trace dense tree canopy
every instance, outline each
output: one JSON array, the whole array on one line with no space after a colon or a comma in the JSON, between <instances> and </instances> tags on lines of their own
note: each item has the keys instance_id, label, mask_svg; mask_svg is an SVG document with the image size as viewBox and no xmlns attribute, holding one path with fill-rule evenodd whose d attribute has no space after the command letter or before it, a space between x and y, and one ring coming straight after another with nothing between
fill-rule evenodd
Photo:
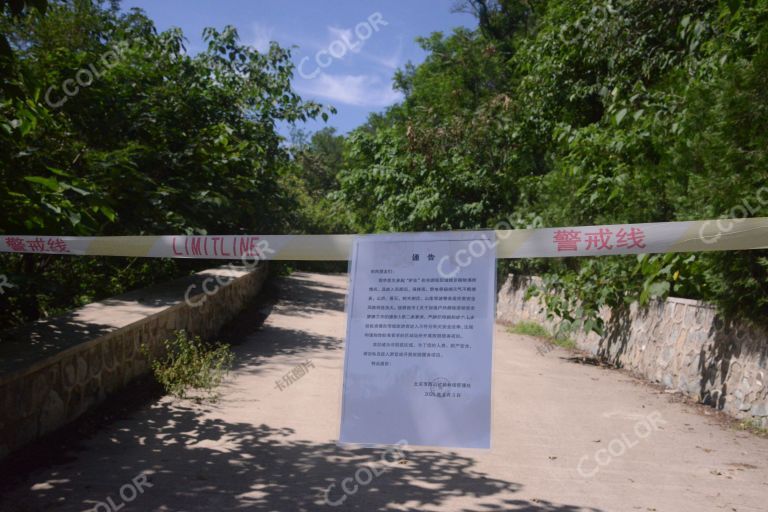
<instances>
[{"instance_id":1,"label":"dense tree canopy","mask_svg":"<svg viewBox=\"0 0 768 512\"><path fill-rule=\"evenodd\" d=\"M758 199L757 192L768 183L766 155L768 127L768 4L764 0L719 2L715 0L624 0L601 2L581 0L470 0L460 7L478 14L478 30L457 30L449 36L435 34L420 41L429 56L422 65L407 67L396 75L396 85L407 95L404 102L348 136L345 168L341 174L339 198L353 213L358 230L413 230L489 228L505 218L521 226L558 226L681 220L746 216L741 205L749 204L747 216L768 216L768 201ZM516 262L516 271L544 273L549 289L567 292L548 297L552 310L589 328L601 329L594 315L599 307L674 293L715 301L730 312L758 319L768 316L768 261L765 250L708 254Z\"/></svg>"},{"instance_id":2,"label":"dense tree canopy","mask_svg":"<svg viewBox=\"0 0 768 512\"><path fill-rule=\"evenodd\" d=\"M183 35L178 29L158 34L152 22L140 11L121 13L118 2L48 1L47 12L29 10L24 16L3 13L0 28L13 50L13 74L2 79L15 85L18 93L0 96L0 224L0 232L9 234L116 235L126 234L280 232L287 229L297 201L289 188L281 185L292 163L275 124L305 120L325 113L320 105L304 101L291 89L292 65L289 52L273 44L265 54L240 44L234 28L206 29L207 50L192 57L185 52ZM30 256L4 256L2 271L22 293L0 295L3 321L23 321L71 304L73 294L79 302L136 285L177 270L171 262L135 262L112 259L66 259Z\"/></svg>"}]
</instances>

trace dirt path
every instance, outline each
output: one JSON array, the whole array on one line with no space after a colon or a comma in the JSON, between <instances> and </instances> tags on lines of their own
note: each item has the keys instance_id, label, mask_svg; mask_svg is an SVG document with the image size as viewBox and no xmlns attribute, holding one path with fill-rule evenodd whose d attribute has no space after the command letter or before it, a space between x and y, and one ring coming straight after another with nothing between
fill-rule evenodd
<instances>
[{"instance_id":1,"label":"dirt path","mask_svg":"<svg viewBox=\"0 0 768 512\"><path fill-rule=\"evenodd\" d=\"M342 510L582 511L768 511L768 440L724 428L714 420L618 372L568 361L568 353L558 348L540 356L536 339L508 334L498 325L495 340L493 449L488 451L405 448L405 461L381 463L382 450L342 450L333 443L338 433L346 277L299 273L281 282L281 298L263 326L237 347L238 365L217 404L203 406L163 398L85 441L67 462L36 471L24 484L0 498L0 511L109 511ZM282 390L275 381L303 362L308 373ZM335 507L323 503L329 486L328 500L341 503ZM388 453L387 461L396 460L398 454Z\"/></svg>"}]
</instances>

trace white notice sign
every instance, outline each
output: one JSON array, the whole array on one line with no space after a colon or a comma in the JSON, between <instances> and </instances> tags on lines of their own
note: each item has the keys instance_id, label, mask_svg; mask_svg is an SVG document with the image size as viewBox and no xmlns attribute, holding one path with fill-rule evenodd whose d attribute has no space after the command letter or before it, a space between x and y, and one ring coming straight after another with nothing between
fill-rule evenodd
<instances>
[{"instance_id":1,"label":"white notice sign","mask_svg":"<svg viewBox=\"0 0 768 512\"><path fill-rule=\"evenodd\" d=\"M340 443L393 444L403 441L410 445L490 448L492 343L495 303L495 234L484 232L423 233L361 236L354 241L351 261Z\"/></svg>"}]
</instances>

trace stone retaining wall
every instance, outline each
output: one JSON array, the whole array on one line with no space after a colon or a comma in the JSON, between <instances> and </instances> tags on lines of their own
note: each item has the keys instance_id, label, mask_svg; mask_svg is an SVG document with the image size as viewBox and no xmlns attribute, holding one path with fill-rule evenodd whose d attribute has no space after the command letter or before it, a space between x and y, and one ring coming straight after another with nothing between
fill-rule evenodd
<instances>
[{"instance_id":1,"label":"stone retaining wall","mask_svg":"<svg viewBox=\"0 0 768 512\"><path fill-rule=\"evenodd\" d=\"M646 308L640 308L635 304L623 311L612 311L607 308L600 313L607 326L606 334L601 337L595 334L573 333L571 337L579 348L670 389L677 390L695 399L718 408L737 418L750 419L768 428L768 336L765 332L743 324L725 321L711 305L687 299L670 298L664 301L655 301ZM526 289L537 279L510 275L498 293L497 320L506 323L534 321L553 330L556 322L549 322L538 299L525 300Z\"/></svg>"},{"instance_id":2,"label":"stone retaining wall","mask_svg":"<svg viewBox=\"0 0 768 512\"><path fill-rule=\"evenodd\" d=\"M3 333L6 340L0 343L0 458L34 440L72 421L113 392L128 385L131 381L149 370L147 359L138 351L143 344L156 354L162 350L162 341L171 337L176 330L184 329L190 334L210 338L239 312L260 290L267 273L266 264L253 269L221 268L204 271L190 277L94 303L55 319L37 322L11 333ZM202 294L203 286L210 294Z\"/></svg>"}]
</instances>

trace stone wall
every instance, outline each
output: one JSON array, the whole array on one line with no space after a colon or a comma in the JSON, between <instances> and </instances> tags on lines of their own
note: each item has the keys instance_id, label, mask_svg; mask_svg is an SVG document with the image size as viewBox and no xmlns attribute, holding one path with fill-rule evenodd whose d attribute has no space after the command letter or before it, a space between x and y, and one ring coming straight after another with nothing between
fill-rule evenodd
<instances>
[{"instance_id":1,"label":"stone wall","mask_svg":"<svg viewBox=\"0 0 768 512\"><path fill-rule=\"evenodd\" d=\"M239 312L260 290L267 273L266 264L253 269L223 268L207 270L190 277L94 303L55 319L40 321L10 333L3 333L4 341L0 342L0 458L34 440L72 421L113 392L128 385L131 381L149 370L147 358L139 352L144 344L154 353L162 352L162 341L171 337L176 330L184 329L190 334L210 338ZM203 286L209 293L203 295Z\"/></svg>"},{"instance_id":2,"label":"stone wall","mask_svg":"<svg viewBox=\"0 0 768 512\"><path fill-rule=\"evenodd\" d=\"M612 311L607 308L600 313L607 326L605 335L574 333L570 336L579 348L645 378L722 410L738 419L750 419L768 428L768 335L764 331L739 323L724 320L711 305L687 299L670 298L664 301L656 301L645 308L639 308L636 303L622 311ZM506 323L534 321L553 329L557 321L548 321L538 298L525 301L525 290L537 279L510 275L498 293L497 320Z\"/></svg>"}]
</instances>

